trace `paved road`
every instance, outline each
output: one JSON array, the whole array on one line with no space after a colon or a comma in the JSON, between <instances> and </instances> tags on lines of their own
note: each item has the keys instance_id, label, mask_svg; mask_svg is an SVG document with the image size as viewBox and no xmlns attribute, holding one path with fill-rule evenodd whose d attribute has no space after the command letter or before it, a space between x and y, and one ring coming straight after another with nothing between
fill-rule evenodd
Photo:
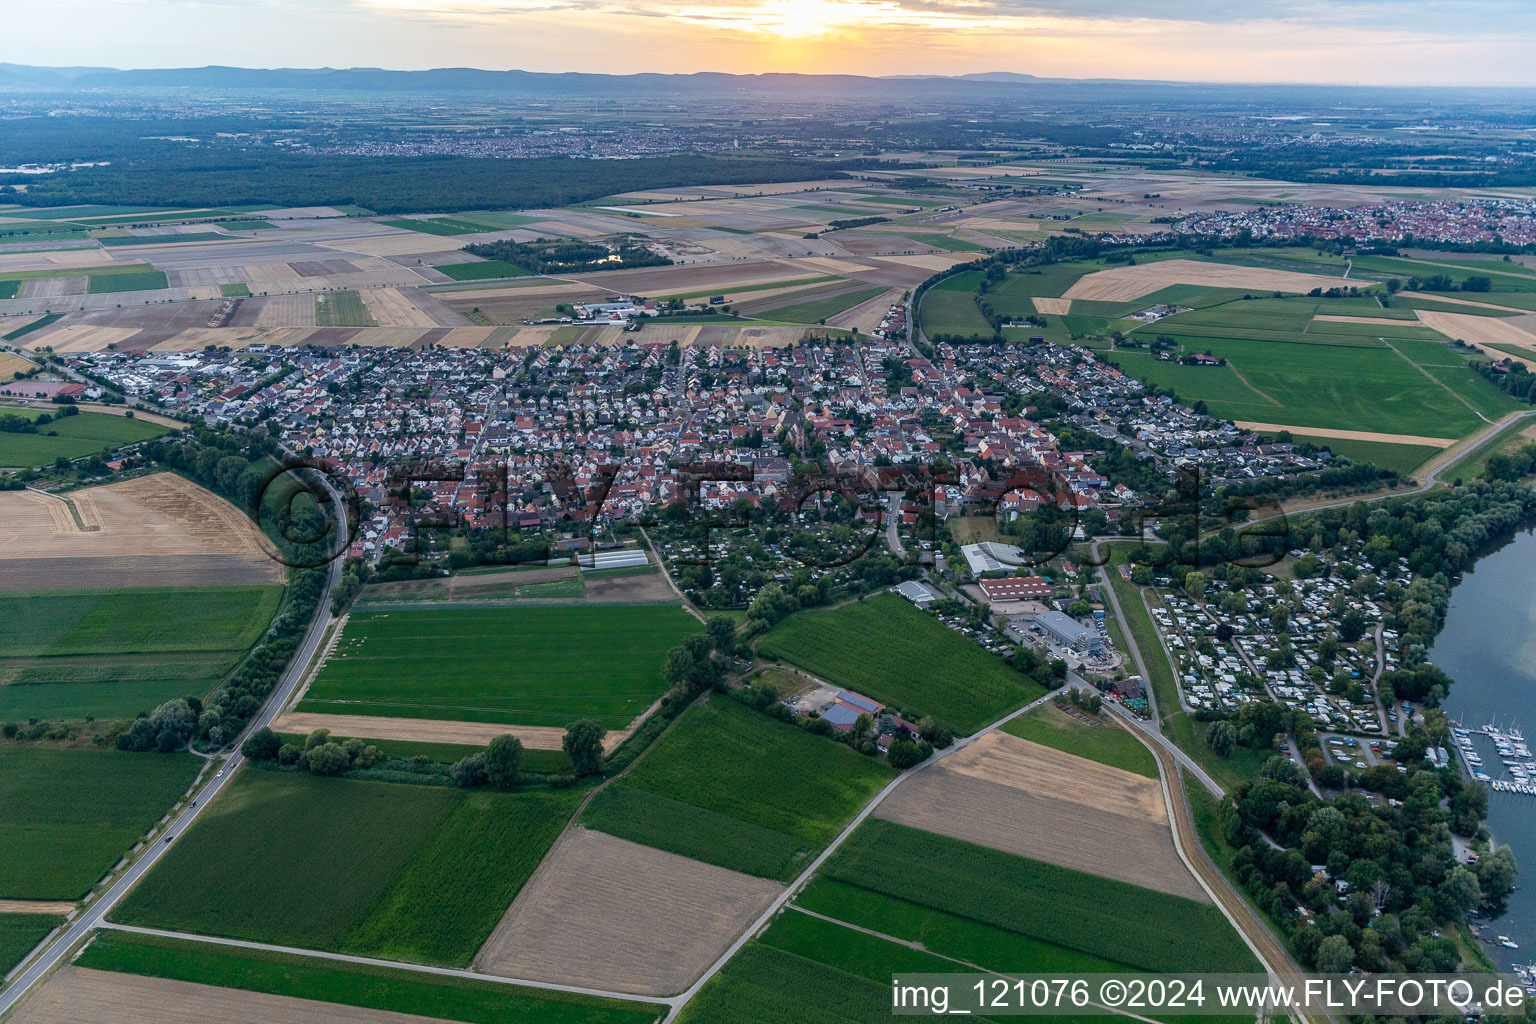
<instances>
[{"instance_id":1,"label":"paved road","mask_svg":"<svg viewBox=\"0 0 1536 1024\"><path fill-rule=\"evenodd\" d=\"M1183 860L1196 875L1216 904L1270 973L1285 983L1300 988L1302 983L1302 972L1284 944L1257 915L1207 855L1198 835L1186 795L1180 782L1178 767L1183 762L1174 756L1177 749L1166 743L1152 744L1152 751L1160 763L1175 841ZM1324 1015L1304 1015L1298 1012L1294 1015L1314 1024L1327 1019ZM1140 735L1151 736L1145 729Z\"/></svg>"},{"instance_id":2,"label":"paved road","mask_svg":"<svg viewBox=\"0 0 1536 1024\"><path fill-rule=\"evenodd\" d=\"M176 838L185 832L230 781L243 762L237 738L234 751L192 794L191 801L165 830L155 839L105 893L85 905L79 915L49 944L43 953L0 992L0 1015L4 1014L54 967L91 931L103 924L105 918L140 879L155 865ZM315 615L296 654L244 735L270 724L301 681L330 621L330 590L340 579L342 563L339 559L331 564ZM345 505L333 491L333 505L344 518Z\"/></svg>"}]
</instances>

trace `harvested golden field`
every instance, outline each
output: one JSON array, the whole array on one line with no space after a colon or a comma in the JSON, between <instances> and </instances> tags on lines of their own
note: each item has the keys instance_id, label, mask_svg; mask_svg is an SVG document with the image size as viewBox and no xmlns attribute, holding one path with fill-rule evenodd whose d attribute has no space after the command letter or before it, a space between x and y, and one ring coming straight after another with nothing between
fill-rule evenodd
<instances>
[{"instance_id":1,"label":"harvested golden field","mask_svg":"<svg viewBox=\"0 0 1536 1024\"><path fill-rule=\"evenodd\" d=\"M1045 314L1063 315L1070 314L1071 299L1036 296L1030 300L1038 313Z\"/></svg>"},{"instance_id":2,"label":"harvested golden field","mask_svg":"<svg viewBox=\"0 0 1536 1024\"><path fill-rule=\"evenodd\" d=\"M777 348L792 345L804 337L808 332L808 328L799 326L759 327L743 326L725 344L732 347L745 348Z\"/></svg>"},{"instance_id":3,"label":"harvested golden field","mask_svg":"<svg viewBox=\"0 0 1536 1024\"><path fill-rule=\"evenodd\" d=\"M1314 288L1350 287L1368 283L1362 280L1182 259L1174 259L1092 272L1079 279L1065 293L1064 298L1103 301L1131 301L1176 284L1190 284L1208 287L1250 288L1260 291L1308 292Z\"/></svg>"},{"instance_id":4,"label":"harvested golden field","mask_svg":"<svg viewBox=\"0 0 1536 1024\"><path fill-rule=\"evenodd\" d=\"M476 968L490 973L558 984L579 985L637 994L666 995L680 992L693 982L782 891L780 884L713 866L573 825L562 837L508 911L476 959Z\"/></svg>"},{"instance_id":5,"label":"harvested golden field","mask_svg":"<svg viewBox=\"0 0 1536 1024\"><path fill-rule=\"evenodd\" d=\"M500 724L304 712L285 712L274 721L273 728L279 732L308 733L319 728L330 729L335 735L378 740L412 741L483 746L498 735L509 734L516 736L529 749L560 750L564 729L549 727L508 726Z\"/></svg>"},{"instance_id":6,"label":"harvested golden field","mask_svg":"<svg viewBox=\"0 0 1536 1024\"><path fill-rule=\"evenodd\" d=\"M76 903L69 901L25 900L3 899L0 903L0 914L24 913L51 915L65 915L71 913L76 907Z\"/></svg>"},{"instance_id":7,"label":"harvested golden field","mask_svg":"<svg viewBox=\"0 0 1536 1024\"><path fill-rule=\"evenodd\" d=\"M993 732L903 783L875 810L878 817L1065 867L1096 873L1137 885L1201 901L1209 898L1181 861L1173 844L1160 781L1094 762L1000 732Z\"/></svg>"},{"instance_id":8,"label":"harvested golden field","mask_svg":"<svg viewBox=\"0 0 1536 1024\"><path fill-rule=\"evenodd\" d=\"M7 383L14 379L18 374L27 372L35 368L35 364L21 356L7 352L0 352L0 383Z\"/></svg>"},{"instance_id":9,"label":"harvested golden field","mask_svg":"<svg viewBox=\"0 0 1536 1024\"><path fill-rule=\"evenodd\" d=\"M0 492L0 589L54 589L85 586L101 587L281 582L283 568L264 553L264 539L244 515L217 496L174 474L161 473L104 486L82 489L61 498L30 491Z\"/></svg>"},{"instance_id":10,"label":"harvested golden field","mask_svg":"<svg viewBox=\"0 0 1536 1024\"><path fill-rule=\"evenodd\" d=\"M210 1019L228 1024L443 1024L441 1019L149 977L64 966L21 1003L10 1019L11 1024L77 1024L82 1021L100 1021L115 1024L206 1024Z\"/></svg>"},{"instance_id":11,"label":"harvested golden field","mask_svg":"<svg viewBox=\"0 0 1536 1024\"><path fill-rule=\"evenodd\" d=\"M367 311L380 327L431 327L438 326L431 315L414 304L397 289L391 288L361 289L360 296Z\"/></svg>"},{"instance_id":12,"label":"harvested golden field","mask_svg":"<svg viewBox=\"0 0 1536 1024\"><path fill-rule=\"evenodd\" d=\"M87 248L29 253L0 253L0 267L7 270L50 269L58 267L81 268L101 266L111 264L140 262L135 260L117 260L109 251L99 248Z\"/></svg>"},{"instance_id":13,"label":"harvested golden field","mask_svg":"<svg viewBox=\"0 0 1536 1024\"><path fill-rule=\"evenodd\" d=\"M881 261L936 272L946 270L953 265L960 262L966 262L975 257L972 253L937 253L924 255L872 257Z\"/></svg>"},{"instance_id":14,"label":"harvested golden field","mask_svg":"<svg viewBox=\"0 0 1536 1024\"><path fill-rule=\"evenodd\" d=\"M21 343L22 347L30 350L45 345L60 353L94 352L104 350L109 345L118 343L138 333L138 328L121 328L105 327L82 324L67 324L43 330L27 335Z\"/></svg>"},{"instance_id":15,"label":"harvested golden field","mask_svg":"<svg viewBox=\"0 0 1536 1024\"><path fill-rule=\"evenodd\" d=\"M608 294L633 293L660 298L679 292L745 290L751 287L763 288L778 282L840 272L818 264L824 262L843 266L839 260L796 259L792 260L766 260L711 264L691 264L622 270L587 272L566 276L566 280L575 280ZM863 269L856 264L847 264L853 270Z\"/></svg>"},{"instance_id":16,"label":"harvested golden field","mask_svg":"<svg viewBox=\"0 0 1536 1024\"><path fill-rule=\"evenodd\" d=\"M1455 439L1326 428L1306 427L1247 421L1239 421L1235 424L1242 429L1269 432L1289 431L1306 436L1444 448L1448 448L1459 442Z\"/></svg>"},{"instance_id":17,"label":"harvested golden field","mask_svg":"<svg viewBox=\"0 0 1536 1024\"><path fill-rule=\"evenodd\" d=\"M1421 310L1417 312L1421 321L1427 326L1451 338L1482 345L1505 344L1536 351L1536 335L1502 318L1466 314Z\"/></svg>"}]
</instances>

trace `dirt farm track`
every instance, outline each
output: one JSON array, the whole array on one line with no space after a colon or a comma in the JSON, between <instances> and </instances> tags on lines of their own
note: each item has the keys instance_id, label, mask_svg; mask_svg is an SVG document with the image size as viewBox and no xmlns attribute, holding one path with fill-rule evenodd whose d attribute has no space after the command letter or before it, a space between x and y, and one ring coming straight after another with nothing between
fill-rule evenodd
<instances>
[{"instance_id":1,"label":"dirt farm track","mask_svg":"<svg viewBox=\"0 0 1536 1024\"><path fill-rule=\"evenodd\" d=\"M174 474L162 473L54 496L34 491L0 491L0 590L59 589L90 587L281 583L281 566L265 554L259 533L242 513L210 492Z\"/></svg>"}]
</instances>

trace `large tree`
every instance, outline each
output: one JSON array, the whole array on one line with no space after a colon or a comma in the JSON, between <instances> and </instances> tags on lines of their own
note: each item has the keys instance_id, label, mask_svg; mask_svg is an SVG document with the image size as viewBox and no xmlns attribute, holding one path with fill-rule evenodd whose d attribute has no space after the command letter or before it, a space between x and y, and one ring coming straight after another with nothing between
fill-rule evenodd
<instances>
[{"instance_id":1,"label":"large tree","mask_svg":"<svg viewBox=\"0 0 1536 1024\"><path fill-rule=\"evenodd\" d=\"M569 725L562 740L562 748L570 761L577 776L600 774L604 769L605 761L602 744L607 731L593 720L581 720Z\"/></svg>"},{"instance_id":2,"label":"large tree","mask_svg":"<svg viewBox=\"0 0 1536 1024\"><path fill-rule=\"evenodd\" d=\"M490 784L502 788L511 788L517 784L523 752L523 743L511 734L503 734L492 739L484 753L483 766Z\"/></svg>"}]
</instances>

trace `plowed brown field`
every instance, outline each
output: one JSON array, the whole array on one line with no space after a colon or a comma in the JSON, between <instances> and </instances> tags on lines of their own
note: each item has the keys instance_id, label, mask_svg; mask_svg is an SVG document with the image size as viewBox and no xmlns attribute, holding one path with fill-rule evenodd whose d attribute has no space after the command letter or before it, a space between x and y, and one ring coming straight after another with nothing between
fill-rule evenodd
<instances>
[{"instance_id":1,"label":"plowed brown field","mask_svg":"<svg viewBox=\"0 0 1536 1024\"><path fill-rule=\"evenodd\" d=\"M769 904L783 888L777 884L575 826L568 830L515 901L476 959L477 968L491 973L558 984L578 985L646 995L673 995L690 985Z\"/></svg>"},{"instance_id":2,"label":"plowed brown field","mask_svg":"<svg viewBox=\"0 0 1536 1024\"><path fill-rule=\"evenodd\" d=\"M1205 902L1209 899L1184 865L1173 845L1160 782L995 731L935 766L925 769L896 789L875 811L879 817L1028 857Z\"/></svg>"}]
</instances>

